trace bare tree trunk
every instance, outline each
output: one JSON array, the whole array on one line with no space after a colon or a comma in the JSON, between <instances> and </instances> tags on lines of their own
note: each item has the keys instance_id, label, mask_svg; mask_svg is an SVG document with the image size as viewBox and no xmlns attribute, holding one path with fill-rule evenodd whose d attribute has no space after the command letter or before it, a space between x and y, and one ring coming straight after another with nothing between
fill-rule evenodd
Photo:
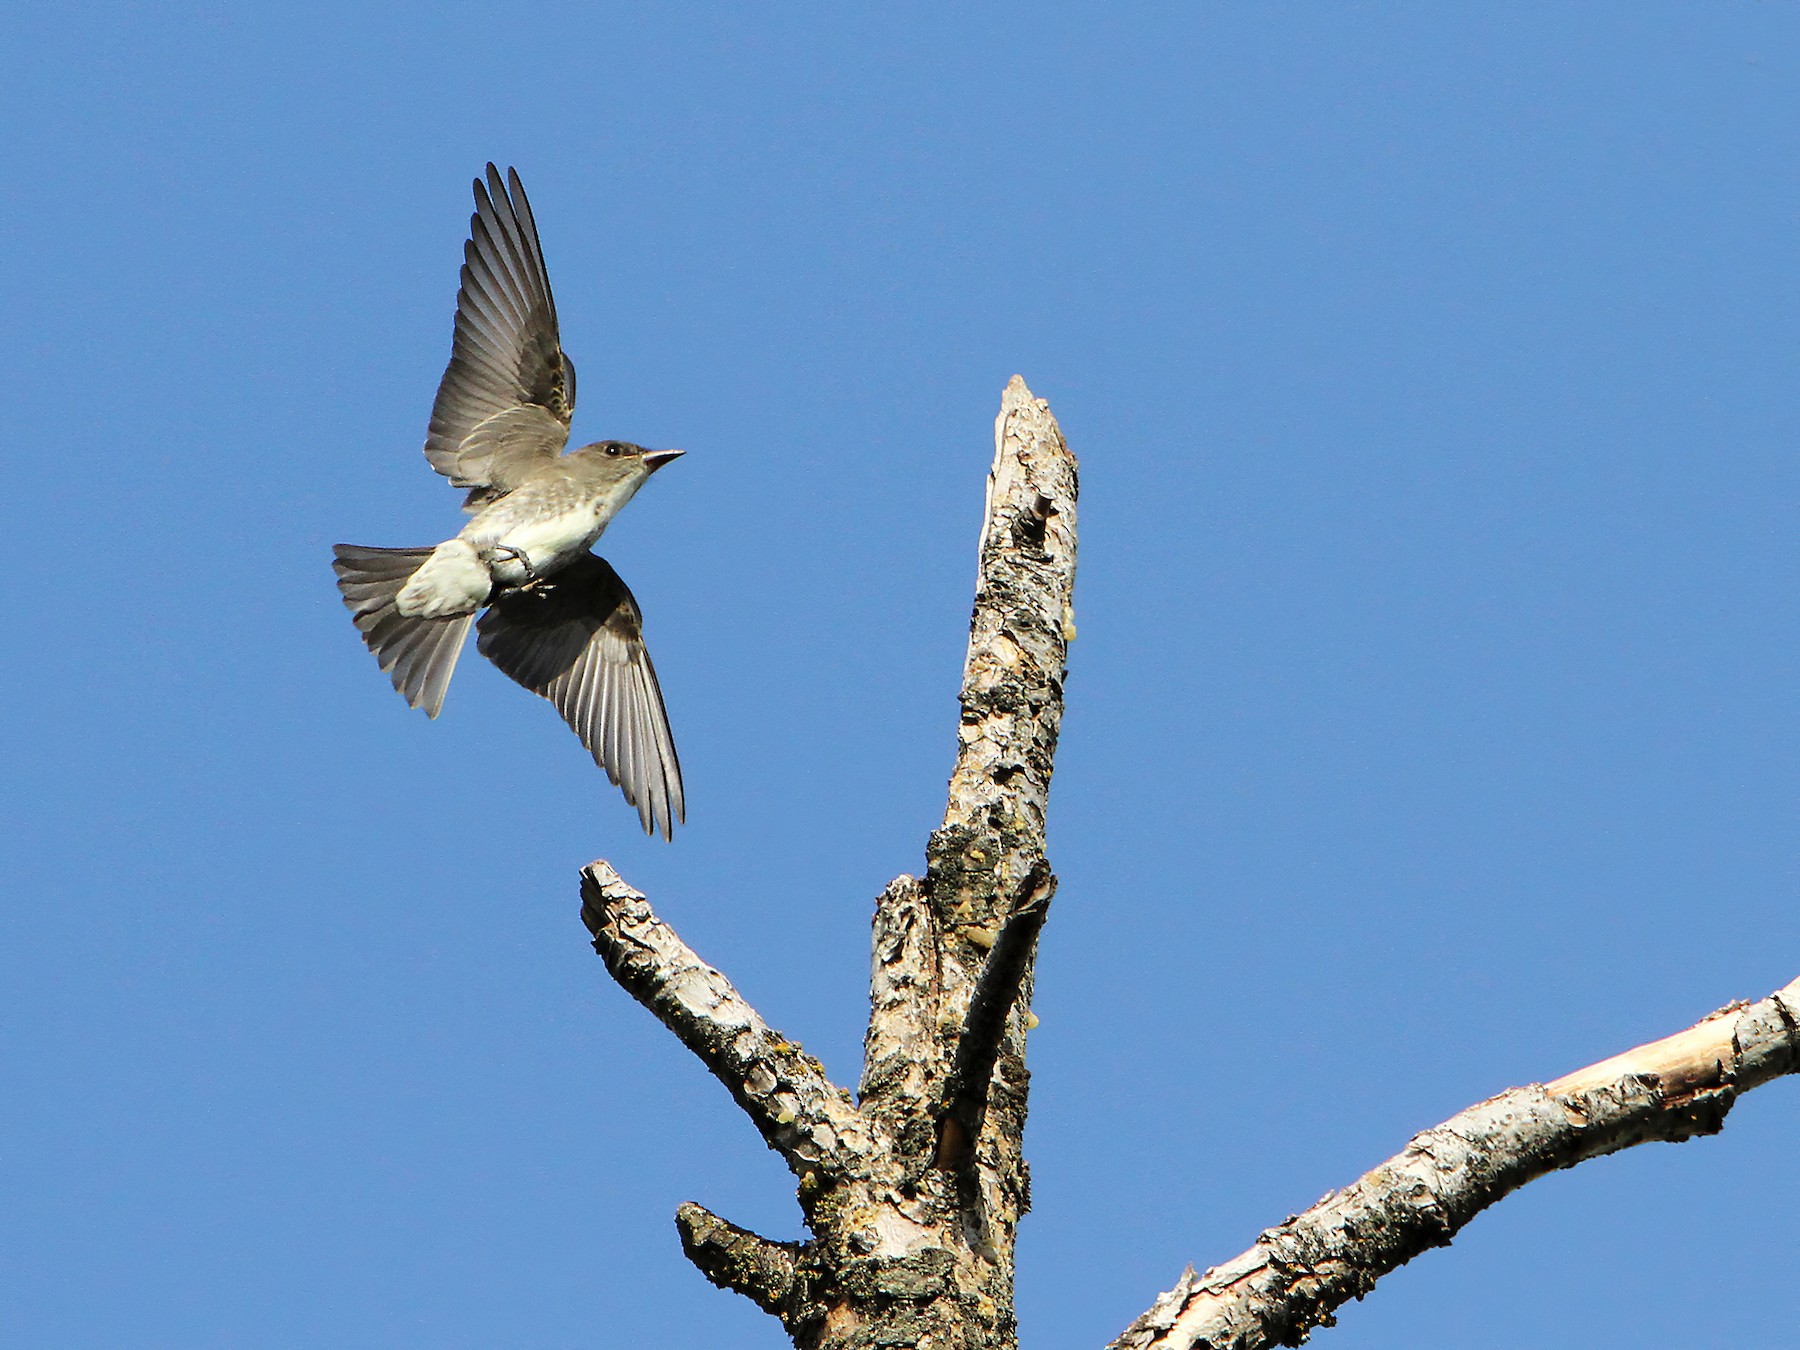
<instances>
[{"instance_id":1,"label":"bare tree trunk","mask_svg":"<svg viewBox=\"0 0 1800 1350\"><path fill-rule=\"evenodd\" d=\"M894 880L876 900L870 1019L859 1100L828 1081L821 1066L767 1027L720 974L697 959L605 862L584 868L584 918L611 973L707 1063L795 1173L810 1242L772 1243L689 1203L676 1215L686 1253L714 1283L746 1295L778 1317L803 1350L912 1346L962 1350L1007 1350L1016 1345L1012 1266L1016 1225L1029 1204L1028 1172L1020 1149L1026 1110L1025 1035L1035 943L1056 884L1044 856L1045 809L1060 718L1075 569L1077 466L1047 408L1016 376L1003 396L989 481L955 762L944 820L927 843L925 875Z\"/></svg>"},{"instance_id":2,"label":"bare tree trunk","mask_svg":"<svg viewBox=\"0 0 1800 1350\"><path fill-rule=\"evenodd\" d=\"M1073 624L1077 467L1047 407L1016 376L1004 391L988 488L955 761L944 820L927 842L925 875L896 877L875 901L870 1022L858 1097L830 1081L820 1064L762 1021L722 974L698 958L605 861L582 869L583 918L611 975L707 1064L793 1173L811 1240L789 1244L760 1237L690 1202L675 1216L685 1252L708 1278L778 1317L800 1350L1011 1350L1017 1343L1013 1295L1015 1227L1029 1206L1029 1173L1021 1150L1028 1082L1024 1056L1036 943L1057 884L1044 855L1044 821ZM1479 1210L1545 1172L1651 1139L1678 1140L1718 1130L1737 1093L1800 1067L1800 980L1758 1004L1734 1006L1677 1035L1545 1085L1511 1090L1417 1136L1399 1156L1261 1237L1248 1252L1197 1277L1191 1269L1114 1343L1116 1350L1237 1349L1296 1343L1336 1308L1426 1247L1445 1244Z\"/></svg>"}]
</instances>

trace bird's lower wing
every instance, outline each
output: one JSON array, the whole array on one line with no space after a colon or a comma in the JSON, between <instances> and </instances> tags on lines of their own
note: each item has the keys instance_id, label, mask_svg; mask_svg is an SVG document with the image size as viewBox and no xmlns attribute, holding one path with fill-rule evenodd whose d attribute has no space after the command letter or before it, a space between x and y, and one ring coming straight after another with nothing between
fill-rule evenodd
<instances>
[{"instance_id":1,"label":"bird's lower wing","mask_svg":"<svg viewBox=\"0 0 1800 1350\"><path fill-rule=\"evenodd\" d=\"M642 636L641 613L628 588L605 560L590 554L541 583L501 595L477 623L478 650L508 676L551 702L640 816L646 832L672 837L673 822L685 822L685 805L679 765L660 688Z\"/></svg>"}]
</instances>

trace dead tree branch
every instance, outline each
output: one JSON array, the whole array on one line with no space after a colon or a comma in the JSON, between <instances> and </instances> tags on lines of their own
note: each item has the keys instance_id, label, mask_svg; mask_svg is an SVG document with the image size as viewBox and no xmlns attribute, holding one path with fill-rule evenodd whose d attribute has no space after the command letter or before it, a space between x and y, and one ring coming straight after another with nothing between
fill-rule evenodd
<instances>
[{"instance_id":1,"label":"dead tree branch","mask_svg":"<svg viewBox=\"0 0 1800 1350\"><path fill-rule=\"evenodd\" d=\"M644 896L623 881L609 863L597 861L582 869L583 919L611 975L704 1062L798 1177L841 1169L881 1148L877 1133L842 1089L831 1082L818 1061L769 1027L720 972L703 962L653 911Z\"/></svg>"},{"instance_id":2,"label":"dead tree branch","mask_svg":"<svg viewBox=\"0 0 1800 1350\"><path fill-rule=\"evenodd\" d=\"M1003 394L988 485L954 767L943 822L927 842L925 875L898 877L878 898L874 922L870 1018L858 1104L829 1081L820 1066L766 1026L719 972L701 962L604 861L583 870L584 919L611 974L707 1064L800 1179L798 1195L812 1239L796 1244L769 1241L688 1204L676 1216L686 1253L713 1283L746 1295L777 1316L802 1350L866 1350L901 1345L1010 1350L1017 1344L1012 1304L1014 1229L1029 1200L1021 1144L1025 1111L1024 1037L1036 940L1055 881L1043 853L1046 804L1060 722L1075 565L1076 464L1048 408L1015 376Z\"/></svg>"},{"instance_id":3,"label":"dead tree branch","mask_svg":"<svg viewBox=\"0 0 1800 1350\"><path fill-rule=\"evenodd\" d=\"M779 1317L783 1315L794 1288L800 1244L774 1242L716 1216L697 1203L686 1202L677 1209L676 1221L685 1254L716 1287L745 1295L765 1311Z\"/></svg>"},{"instance_id":4,"label":"dead tree branch","mask_svg":"<svg viewBox=\"0 0 1800 1350\"><path fill-rule=\"evenodd\" d=\"M1047 407L1015 375L1003 395L979 552L979 571L960 701L959 745L944 818L930 845L930 861L955 888L945 899L959 924L988 929L988 946L1003 914L994 912L995 901L1010 901L1043 849L1048 792L1060 722L1068 643L1075 635L1072 599L1076 556L1077 465Z\"/></svg>"},{"instance_id":5,"label":"dead tree branch","mask_svg":"<svg viewBox=\"0 0 1800 1350\"><path fill-rule=\"evenodd\" d=\"M707 1064L794 1173L810 1240L773 1242L687 1203L676 1216L685 1252L707 1277L778 1317L800 1350L873 1350L905 1344L971 1350L1016 1350L1012 1263L1017 1223L1031 1202L1022 1145L1028 1081L1024 1056L1036 945L1057 882L1045 857L1045 809L1061 718L1075 574L1077 467L1048 407L1015 376L1003 394L987 491L957 741L944 818L927 843L924 875L897 877L875 902L869 1021L858 1101L829 1080L819 1063L767 1026L722 974L699 959L605 861L582 870L583 918L611 975ZM1544 1173L1650 1140L1677 1141L1717 1131L1739 1093L1800 1068L1800 979L1759 1003L1727 1007L1688 1030L1550 1082L1510 1090L1416 1136L1400 1154L1258 1238L1251 1250L1198 1276L1191 1269L1113 1344L1113 1350L1250 1350L1298 1342L1389 1272L1429 1247L1445 1245L1481 1210Z\"/></svg>"},{"instance_id":6,"label":"dead tree branch","mask_svg":"<svg viewBox=\"0 0 1800 1350\"><path fill-rule=\"evenodd\" d=\"M1113 1350L1253 1350L1270 1345L1297 1345L1313 1327L1331 1324L1335 1308L1368 1292L1378 1279L1428 1248L1445 1245L1481 1210L1544 1174L1638 1144L1657 1140L1675 1142L1718 1131L1739 1093L1800 1069L1800 979L1757 1003L1728 1006L1684 1031L1544 1084L1511 1089L1415 1137L1401 1153L1284 1224L1263 1233L1249 1251L1198 1276L1191 1269L1111 1345Z\"/></svg>"},{"instance_id":7,"label":"dead tree branch","mask_svg":"<svg viewBox=\"0 0 1800 1350\"><path fill-rule=\"evenodd\" d=\"M985 1114L988 1089L1011 1015L1034 957L1037 939L1046 919L1056 882L1046 862L1039 860L1027 877L1027 892L1005 921L988 956L969 1003L939 1111L938 1143L935 1162L938 1167L953 1168L965 1163L971 1142L978 1137Z\"/></svg>"}]
</instances>

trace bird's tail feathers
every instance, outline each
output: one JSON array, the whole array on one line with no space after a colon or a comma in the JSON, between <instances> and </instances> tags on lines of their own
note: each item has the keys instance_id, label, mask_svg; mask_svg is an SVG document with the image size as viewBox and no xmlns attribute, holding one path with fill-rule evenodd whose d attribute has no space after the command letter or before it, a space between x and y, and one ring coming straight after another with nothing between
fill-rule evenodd
<instances>
[{"instance_id":1,"label":"bird's tail feathers","mask_svg":"<svg viewBox=\"0 0 1800 1350\"><path fill-rule=\"evenodd\" d=\"M432 555L434 548L390 549L337 544L334 548L334 569L343 598L365 642L398 691L411 706L423 708L432 719L438 715L464 641L475 616L473 612L437 618L414 617L400 613L395 604L399 592Z\"/></svg>"}]
</instances>

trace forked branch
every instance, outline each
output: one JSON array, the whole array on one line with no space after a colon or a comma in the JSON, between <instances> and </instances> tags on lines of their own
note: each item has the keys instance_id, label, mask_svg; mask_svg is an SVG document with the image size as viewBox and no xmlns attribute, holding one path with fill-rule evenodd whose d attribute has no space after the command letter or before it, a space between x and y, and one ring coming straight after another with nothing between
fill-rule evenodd
<instances>
[{"instance_id":1,"label":"forked branch","mask_svg":"<svg viewBox=\"0 0 1800 1350\"><path fill-rule=\"evenodd\" d=\"M583 871L584 920L612 976L705 1062L799 1178L797 1194L811 1237L797 1244L766 1240L689 1203L676 1216L685 1252L713 1283L743 1294L778 1317L802 1350L866 1350L901 1345L1013 1347L1012 1256L1017 1221L1029 1199L1020 1147L1026 1104L1024 1036L1037 934L1055 884L1045 857L1045 809L1060 721L1075 568L1077 465L1047 406L1016 377L1002 395L982 528L975 597L957 726L957 752L943 822L927 842L925 875L897 877L876 903L868 1037L858 1103L829 1081L819 1064L769 1028L720 973L701 961L603 861Z\"/></svg>"},{"instance_id":2,"label":"forked branch","mask_svg":"<svg viewBox=\"0 0 1800 1350\"><path fill-rule=\"evenodd\" d=\"M699 959L605 861L582 870L583 918L612 976L705 1062L795 1174L810 1241L772 1242L689 1203L676 1216L686 1253L714 1283L745 1295L780 1319L802 1350L868 1350L897 1345L1015 1346L1011 1266L1017 1222L1030 1201L1021 1143L1026 1109L1025 1036L1036 944L1056 882L1045 859L1045 816L1073 618L1077 467L1047 406L1015 378L1003 396L984 518L955 760L943 822L929 840L925 875L897 877L876 903L869 1026L859 1105L796 1045L769 1028L722 974ZM1512 1089L1416 1136L1399 1155L1260 1237L1249 1251L1198 1276L1191 1269L1114 1343L1113 1350L1250 1350L1296 1343L1389 1272L1429 1247L1444 1245L1481 1210L1544 1173L1650 1140L1677 1141L1718 1130L1739 1093L1800 1068L1800 979L1758 1003L1724 1008L1690 1029L1548 1083Z\"/></svg>"}]
</instances>

